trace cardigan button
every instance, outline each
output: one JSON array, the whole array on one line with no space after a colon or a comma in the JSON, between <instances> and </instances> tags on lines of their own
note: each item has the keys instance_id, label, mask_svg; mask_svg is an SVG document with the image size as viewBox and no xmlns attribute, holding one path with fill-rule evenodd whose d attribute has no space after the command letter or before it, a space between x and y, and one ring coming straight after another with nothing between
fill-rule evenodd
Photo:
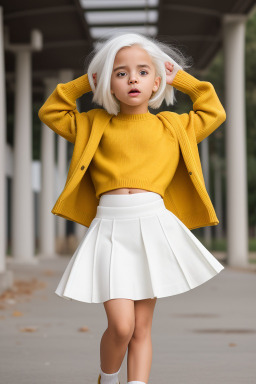
<instances>
[{"instance_id":1,"label":"cardigan button","mask_svg":"<svg viewBox=\"0 0 256 384\"><path fill-rule=\"evenodd\" d=\"M85 165L81 166L81 170L82 170L86 167L83 166Z\"/></svg>"},{"instance_id":2,"label":"cardigan button","mask_svg":"<svg viewBox=\"0 0 256 384\"><path fill-rule=\"evenodd\" d=\"M192 175L192 172L190 170L189 175Z\"/></svg>"}]
</instances>

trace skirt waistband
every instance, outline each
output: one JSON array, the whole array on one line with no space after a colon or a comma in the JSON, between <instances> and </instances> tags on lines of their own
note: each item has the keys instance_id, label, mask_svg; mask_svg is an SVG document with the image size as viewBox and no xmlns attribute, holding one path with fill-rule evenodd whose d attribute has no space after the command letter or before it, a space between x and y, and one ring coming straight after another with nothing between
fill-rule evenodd
<instances>
[{"instance_id":1,"label":"skirt waistband","mask_svg":"<svg viewBox=\"0 0 256 384\"><path fill-rule=\"evenodd\" d=\"M118 194L102 195L100 198L99 204L97 207L96 218L134 218L155 213L161 209L165 208L164 202L162 196L154 192L139 192L141 193L127 194Z\"/></svg>"}]
</instances>

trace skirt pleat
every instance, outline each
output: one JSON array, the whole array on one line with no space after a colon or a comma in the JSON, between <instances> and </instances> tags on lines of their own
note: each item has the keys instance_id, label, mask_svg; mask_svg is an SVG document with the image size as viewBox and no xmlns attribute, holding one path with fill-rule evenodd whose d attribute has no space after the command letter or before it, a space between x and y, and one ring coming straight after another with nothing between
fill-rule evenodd
<instances>
[{"instance_id":1,"label":"skirt pleat","mask_svg":"<svg viewBox=\"0 0 256 384\"><path fill-rule=\"evenodd\" d=\"M67 266L55 292L59 297L91 303L102 303L108 300L120 298L135 300L166 297L182 293L192 289L204 283L219 273L224 267L204 246L188 228L170 211L166 209L162 198L159 194L152 192L147 192L128 195L103 195L100 200L96 215L86 233Z\"/></svg>"}]
</instances>

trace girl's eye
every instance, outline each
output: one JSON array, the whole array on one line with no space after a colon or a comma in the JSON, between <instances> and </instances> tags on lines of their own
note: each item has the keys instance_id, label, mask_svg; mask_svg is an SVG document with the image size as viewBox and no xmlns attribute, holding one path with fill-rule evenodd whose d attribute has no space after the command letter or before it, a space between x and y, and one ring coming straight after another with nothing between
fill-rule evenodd
<instances>
[{"instance_id":1,"label":"girl's eye","mask_svg":"<svg viewBox=\"0 0 256 384\"><path fill-rule=\"evenodd\" d=\"M119 77L120 77L119 75L122 74L124 74L124 72L120 72L116 75ZM123 77L122 75L121 78L122 77Z\"/></svg>"},{"instance_id":2,"label":"girl's eye","mask_svg":"<svg viewBox=\"0 0 256 384\"><path fill-rule=\"evenodd\" d=\"M125 74L125 72L119 72L118 74L117 72L117 77L122 77L124 76L120 76L118 75ZM149 73L145 70L141 70L140 73L143 72L147 74Z\"/></svg>"}]
</instances>

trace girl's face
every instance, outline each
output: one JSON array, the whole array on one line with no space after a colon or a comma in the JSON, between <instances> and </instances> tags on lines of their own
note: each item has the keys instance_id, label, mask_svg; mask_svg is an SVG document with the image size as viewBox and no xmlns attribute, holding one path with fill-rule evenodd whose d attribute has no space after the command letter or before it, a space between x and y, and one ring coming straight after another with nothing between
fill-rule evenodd
<instances>
[{"instance_id":1,"label":"girl's face","mask_svg":"<svg viewBox=\"0 0 256 384\"><path fill-rule=\"evenodd\" d=\"M111 76L111 92L120 102L120 112L123 113L131 114L148 113L148 102L153 92L156 92L160 85L161 77L155 77L155 68L148 53L138 45L133 45L133 46L121 48L116 55ZM138 89L140 93L128 93L134 88Z\"/></svg>"}]
</instances>

